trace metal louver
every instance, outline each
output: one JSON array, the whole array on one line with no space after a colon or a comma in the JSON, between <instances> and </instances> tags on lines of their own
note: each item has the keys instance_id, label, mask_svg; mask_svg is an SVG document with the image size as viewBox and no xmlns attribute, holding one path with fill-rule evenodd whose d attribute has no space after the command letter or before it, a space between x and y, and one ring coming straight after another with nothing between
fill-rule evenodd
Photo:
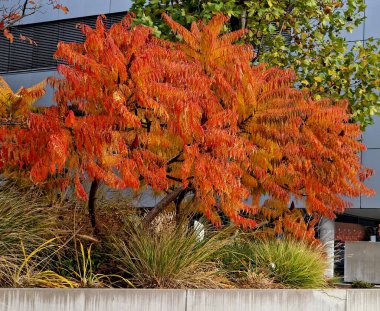
<instances>
[{"instance_id":1,"label":"metal louver","mask_svg":"<svg viewBox=\"0 0 380 311\"><path fill-rule=\"evenodd\" d=\"M0 38L0 72L7 72L8 70L9 52L10 46L9 42L5 37L1 35Z\"/></svg>"},{"instance_id":2,"label":"metal louver","mask_svg":"<svg viewBox=\"0 0 380 311\"><path fill-rule=\"evenodd\" d=\"M0 36L0 74L21 71L42 70L56 68L57 62L53 56L59 41L70 42L83 42L84 38L81 32L77 27L78 24L84 23L94 28L96 22L97 16L87 16L89 17L78 18L40 23L24 25L12 28L11 31L15 38L14 42L11 45L4 36ZM108 14L105 23L108 27L113 24L118 22L125 16L126 12L118 13ZM19 40L20 34L30 38L36 42L36 46L26 41Z\"/></svg>"},{"instance_id":3,"label":"metal louver","mask_svg":"<svg viewBox=\"0 0 380 311\"><path fill-rule=\"evenodd\" d=\"M34 30L33 28L20 27L11 31L15 39L13 43L10 44L10 48L8 58L9 56L8 63L8 71L14 71L32 69L32 59L34 46L27 41L21 41L19 38L21 34L28 37L33 38Z\"/></svg>"}]
</instances>

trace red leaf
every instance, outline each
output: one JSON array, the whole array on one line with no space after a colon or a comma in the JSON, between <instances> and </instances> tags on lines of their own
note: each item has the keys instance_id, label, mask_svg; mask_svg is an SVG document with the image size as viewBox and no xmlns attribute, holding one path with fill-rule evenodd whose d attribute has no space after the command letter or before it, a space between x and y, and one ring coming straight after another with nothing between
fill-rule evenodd
<instances>
[{"instance_id":1,"label":"red leaf","mask_svg":"<svg viewBox=\"0 0 380 311\"><path fill-rule=\"evenodd\" d=\"M76 174L74 184L75 182L75 191L78 198L83 200L86 201L88 200L88 197L86 192L81 182L80 183L80 179L78 175L78 174Z\"/></svg>"},{"instance_id":2,"label":"red leaf","mask_svg":"<svg viewBox=\"0 0 380 311\"><path fill-rule=\"evenodd\" d=\"M76 119L73 111L71 110L70 110L65 120L65 125L70 128L73 128L76 122Z\"/></svg>"},{"instance_id":3,"label":"red leaf","mask_svg":"<svg viewBox=\"0 0 380 311\"><path fill-rule=\"evenodd\" d=\"M67 7L60 4L59 4L57 5L56 5L52 8L57 9L58 9L62 11L66 14L70 11L69 10Z\"/></svg>"},{"instance_id":4,"label":"red leaf","mask_svg":"<svg viewBox=\"0 0 380 311\"><path fill-rule=\"evenodd\" d=\"M5 31L3 32L5 37L6 37L12 44L14 40L14 36L10 33L8 29L7 28L3 30Z\"/></svg>"}]
</instances>

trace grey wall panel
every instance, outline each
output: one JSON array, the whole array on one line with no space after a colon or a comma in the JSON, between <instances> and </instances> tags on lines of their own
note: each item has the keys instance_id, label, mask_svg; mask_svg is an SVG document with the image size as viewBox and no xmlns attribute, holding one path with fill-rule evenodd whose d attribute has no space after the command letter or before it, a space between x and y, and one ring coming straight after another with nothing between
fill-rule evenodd
<instances>
[{"instance_id":1,"label":"grey wall panel","mask_svg":"<svg viewBox=\"0 0 380 311\"><path fill-rule=\"evenodd\" d=\"M342 31L341 34L342 37L346 38L347 41L354 41L363 40L363 35L364 23L362 23L359 27L355 28L352 33L346 31Z\"/></svg>"},{"instance_id":2,"label":"grey wall panel","mask_svg":"<svg viewBox=\"0 0 380 311\"><path fill-rule=\"evenodd\" d=\"M346 38L348 41L363 40L364 29L364 27L365 29L364 22L358 27L355 27L355 28L352 33L349 32L344 30L341 32L341 36ZM361 15L364 16L364 13Z\"/></svg>"},{"instance_id":3,"label":"grey wall panel","mask_svg":"<svg viewBox=\"0 0 380 311\"><path fill-rule=\"evenodd\" d=\"M260 289L253 290L249 289L207 290L183 290L131 289L34 289L0 289L0 311L89 311L119 311L123 310L134 311L200 311L204 310L211 311L215 310L232 311L250 311L254 310L261 311L300 311L304 310L329 311L374 311L379 310L380 294L380 289L315 289L311 290L295 289Z\"/></svg>"},{"instance_id":4,"label":"grey wall panel","mask_svg":"<svg viewBox=\"0 0 380 311\"><path fill-rule=\"evenodd\" d=\"M186 290L167 290L147 289L139 290L129 289L125 290L115 289L80 289L76 290L58 289L29 290L19 289L14 290L12 289L6 290L0 289L0 311L125 311L186 311L186 298L187 294Z\"/></svg>"},{"instance_id":5,"label":"grey wall panel","mask_svg":"<svg viewBox=\"0 0 380 311\"><path fill-rule=\"evenodd\" d=\"M378 259L380 255L380 243L366 242L354 242L346 241L345 245L344 266L344 282L364 281L370 283L376 284L380 284L380 262Z\"/></svg>"},{"instance_id":6,"label":"grey wall panel","mask_svg":"<svg viewBox=\"0 0 380 311\"><path fill-rule=\"evenodd\" d=\"M17 91L20 87L24 86L25 87L29 87L40 82L44 79L50 76L57 75L56 71L41 71L39 72L28 72L22 73L8 74L3 76L12 89L13 91ZM46 95L37 102L38 105L49 106L53 104L53 89L49 86L47 86L47 91Z\"/></svg>"},{"instance_id":7,"label":"grey wall panel","mask_svg":"<svg viewBox=\"0 0 380 311\"><path fill-rule=\"evenodd\" d=\"M63 19L80 17L87 16L103 14L109 13L110 9L110 0L60 0L61 4L69 8L69 11L66 15L63 11L59 11L59 19Z\"/></svg>"},{"instance_id":8,"label":"grey wall panel","mask_svg":"<svg viewBox=\"0 0 380 311\"><path fill-rule=\"evenodd\" d=\"M35 0L35 2L42 5L41 9L36 13L32 15L26 17L19 23L22 24L34 23L50 21L58 19L59 15L59 12L51 6L47 5L48 1L49 0ZM22 0L6 0L6 2L4 1L0 1L1 6L2 5L8 5L6 6L10 8L13 7L20 7L24 1ZM83 0L79 0L77 1L81 1Z\"/></svg>"},{"instance_id":9,"label":"grey wall panel","mask_svg":"<svg viewBox=\"0 0 380 311\"><path fill-rule=\"evenodd\" d=\"M351 215L352 216L363 217L368 219L379 220L380 220L380 209L378 208L372 208L368 209L362 208L360 209L346 209L345 214Z\"/></svg>"},{"instance_id":10,"label":"grey wall panel","mask_svg":"<svg viewBox=\"0 0 380 311\"><path fill-rule=\"evenodd\" d=\"M347 289L347 307L346 311L358 311L379 310L380 302L380 292L372 289L368 290L358 289Z\"/></svg>"},{"instance_id":11,"label":"grey wall panel","mask_svg":"<svg viewBox=\"0 0 380 311\"><path fill-rule=\"evenodd\" d=\"M356 209L361 207L361 201L360 197L353 198L344 196L343 199L346 201L351 203L352 205L351 209L352 208Z\"/></svg>"},{"instance_id":12,"label":"grey wall panel","mask_svg":"<svg viewBox=\"0 0 380 311\"><path fill-rule=\"evenodd\" d=\"M130 0L110 0L111 2L110 13L120 12L124 11L128 11L132 5L132 1Z\"/></svg>"},{"instance_id":13,"label":"grey wall panel","mask_svg":"<svg viewBox=\"0 0 380 311\"><path fill-rule=\"evenodd\" d=\"M365 38L371 37L380 38L380 23L379 19L380 11L380 0L366 0L366 6L367 4L366 13L365 34Z\"/></svg>"},{"instance_id":14,"label":"grey wall panel","mask_svg":"<svg viewBox=\"0 0 380 311\"><path fill-rule=\"evenodd\" d=\"M370 149L363 153L362 157L362 161L364 166L372 168L375 170L375 174L371 178L366 181L366 185L370 187L376 191L376 195L372 197L362 196L361 201L361 208L380 208L380 149Z\"/></svg>"},{"instance_id":15,"label":"grey wall panel","mask_svg":"<svg viewBox=\"0 0 380 311\"><path fill-rule=\"evenodd\" d=\"M363 165L375 169L375 175L370 178L366 183L366 184L374 189L377 192L375 197L368 197L362 196L361 201L361 208L380 208L380 116L375 116L373 125L367 127L366 131L363 134L363 143L370 149L363 153ZM379 17L380 9L380 0L366 0L366 16L364 32L364 39L371 37L380 38L380 21Z\"/></svg>"},{"instance_id":16,"label":"grey wall panel","mask_svg":"<svg viewBox=\"0 0 380 311\"><path fill-rule=\"evenodd\" d=\"M48 0L35 0L36 2L41 3L42 6L39 12L36 13L23 19L19 24L26 24L44 22L61 19L66 19L93 15L106 14L110 12L111 6L111 0L59 0L60 4L69 8L69 11L66 15L62 10L54 9L51 5L47 5ZM129 9L131 5L131 0L114 0L112 12L117 12ZM5 5L10 8L13 7L20 7L24 1L21 0L6 0ZM3 4L0 0L0 3Z\"/></svg>"},{"instance_id":17,"label":"grey wall panel","mask_svg":"<svg viewBox=\"0 0 380 311\"><path fill-rule=\"evenodd\" d=\"M363 134L363 142L367 147L368 148L380 148L380 116L376 116L374 117L375 123L372 125L367 127L365 132Z\"/></svg>"},{"instance_id":18,"label":"grey wall panel","mask_svg":"<svg viewBox=\"0 0 380 311\"><path fill-rule=\"evenodd\" d=\"M307 290L281 290L277 289L265 290L239 290L232 289L228 290L187 290L187 306L186 310L191 311L284 311L297 311L301 310L316 311L346 311L346 294L341 291L336 289L318 290L311 292Z\"/></svg>"}]
</instances>

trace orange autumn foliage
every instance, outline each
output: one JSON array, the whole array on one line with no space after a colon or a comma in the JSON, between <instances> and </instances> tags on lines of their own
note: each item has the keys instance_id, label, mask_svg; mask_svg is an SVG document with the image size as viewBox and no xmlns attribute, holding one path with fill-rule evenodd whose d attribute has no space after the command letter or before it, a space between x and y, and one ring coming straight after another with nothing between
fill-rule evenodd
<instances>
[{"instance_id":1,"label":"orange autumn foliage","mask_svg":"<svg viewBox=\"0 0 380 311\"><path fill-rule=\"evenodd\" d=\"M1 128L1 149L4 169L17 168L37 183L45 183L64 188L73 184L79 198L88 199L82 184L84 180L100 180L113 189L137 188L143 183L157 190L170 192L182 189L193 193L201 212L215 224L221 225L220 214L225 214L235 223L244 227L255 227L258 220L271 219L274 233L288 232L297 235L314 236L313 227L303 223L299 210L289 208L291 200L302 202L308 214L332 217L351 205L342 198L374 193L361 182L371 172L362 169L358 153L366 148L357 139L361 132L358 125L350 123L345 100L333 107L328 99L316 101L307 93L293 88L295 76L293 71L250 65L254 53L251 46L233 43L245 34L245 30L220 34L226 17L218 14L208 24L194 23L188 31L165 15L166 22L183 39L176 44L152 37L152 29L141 26L131 28L131 16L107 30L100 16L95 29L83 25L82 30L87 40L83 43L60 43L55 56L67 63L58 67L62 79L49 79L55 90L56 107L47 108L43 114L30 114L27 128Z\"/></svg>"},{"instance_id":2,"label":"orange autumn foliage","mask_svg":"<svg viewBox=\"0 0 380 311\"><path fill-rule=\"evenodd\" d=\"M1 2L0 11L0 35L4 35L11 43L14 41L14 37L12 33L12 27L18 24L19 22L28 17L39 12L45 11L46 7L50 6L54 9L60 10L66 14L70 11L65 5L59 4L60 0L48 0L43 2L39 1L29 0L15 2L6 0ZM31 45L36 43L30 38L20 34L20 40L24 41L28 40Z\"/></svg>"}]
</instances>

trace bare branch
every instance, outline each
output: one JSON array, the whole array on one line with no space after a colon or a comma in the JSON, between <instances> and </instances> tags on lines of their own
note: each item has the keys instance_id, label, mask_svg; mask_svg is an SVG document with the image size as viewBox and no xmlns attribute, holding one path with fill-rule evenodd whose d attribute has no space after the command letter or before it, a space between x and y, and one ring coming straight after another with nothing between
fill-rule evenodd
<instances>
[{"instance_id":1,"label":"bare branch","mask_svg":"<svg viewBox=\"0 0 380 311\"><path fill-rule=\"evenodd\" d=\"M142 222L144 228L148 228L148 227L155 217L159 214L166 208L168 207L170 203L174 202L183 190L184 190L183 187L179 187L174 190L166 195L152 210L148 212L148 213L143 220L143 224Z\"/></svg>"}]
</instances>

